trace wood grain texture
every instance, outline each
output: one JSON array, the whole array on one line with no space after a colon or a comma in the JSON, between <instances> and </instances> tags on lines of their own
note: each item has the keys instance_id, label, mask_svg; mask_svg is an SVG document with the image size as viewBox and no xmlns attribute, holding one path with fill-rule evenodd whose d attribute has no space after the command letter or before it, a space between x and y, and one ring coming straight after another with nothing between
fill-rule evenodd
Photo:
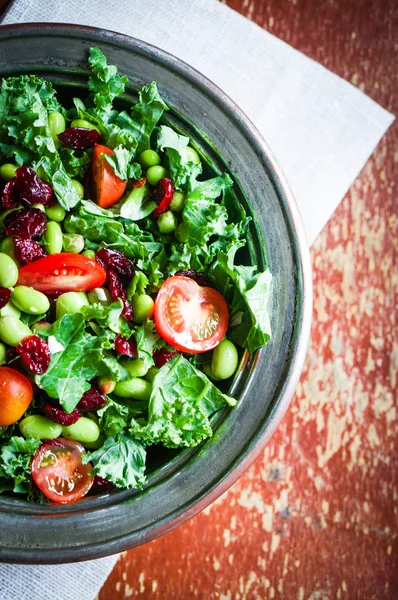
<instances>
[{"instance_id":1,"label":"wood grain texture","mask_svg":"<svg viewBox=\"0 0 398 600\"><path fill-rule=\"evenodd\" d=\"M397 454L398 433L397 420L398 337L397 332L398 279L398 204L397 200L398 126L394 125L389 131L312 249L315 292L313 331L306 366L290 410L267 448L242 478L212 506L178 529L140 548L124 553L99 595L99 600L119 600L127 598L158 599L240 600L278 598L303 600L340 599L398 599L397 530L398 467ZM390 111L397 113L398 11L396 0L257 0L229 0L227 4L363 90Z\"/></svg>"}]
</instances>

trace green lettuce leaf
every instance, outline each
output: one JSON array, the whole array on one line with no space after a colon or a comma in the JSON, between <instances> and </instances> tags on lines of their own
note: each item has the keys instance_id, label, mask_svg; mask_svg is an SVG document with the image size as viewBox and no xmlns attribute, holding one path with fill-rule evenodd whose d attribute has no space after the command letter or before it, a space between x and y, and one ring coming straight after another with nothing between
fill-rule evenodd
<instances>
[{"instance_id":1,"label":"green lettuce leaf","mask_svg":"<svg viewBox=\"0 0 398 600\"><path fill-rule=\"evenodd\" d=\"M112 109L113 100L124 93L126 83L128 83L127 77L118 74L117 67L112 65L108 66L106 57L97 46L89 48L89 57L88 61L92 71L88 81L89 88L93 93L93 102L98 112L101 116L103 121L108 121Z\"/></svg>"},{"instance_id":2,"label":"green lettuce leaf","mask_svg":"<svg viewBox=\"0 0 398 600\"><path fill-rule=\"evenodd\" d=\"M83 152L80 156L76 154L75 150L68 148L64 146L60 146L58 150L62 163L67 173L70 178L75 179L82 180L91 162L90 157L87 152Z\"/></svg>"},{"instance_id":3,"label":"green lettuce leaf","mask_svg":"<svg viewBox=\"0 0 398 600\"><path fill-rule=\"evenodd\" d=\"M114 155L102 154L102 156L105 160L112 168L115 174L122 180L135 179L140 179L142 175L142 170L140 164L136 162L132 162L135 155L135 147L129 150L120 144L113 148Z\"/></svg>"},{"instance_id":4,"label":"green lettuce leaf","mask_svg":"<svg viewBox=\"0 0 398 600\"><path fill-rule=\"evenodd\" d=\"M122 433L107 438L103 446L99 449L91 453L86 453L83 457L83 463L93 463L92 475L97 475L106 479L119 487L126 488L141 488L146 483L145 470L146 452L144 446L129 435Z\"/></svg>"},{"instance_id":5,"label":"green lettuce leaf","mask_svg":"<svg viewBox=\"0 0 398 600\"><path fill-rule=\"evenodd\" d=\"M154 366L153 353L154 350L163 346L164 342L158 334L153 320L146 320L144 323L134 328L134 336L137 346L138 357L142 360L148 369L152 366Z\"/></svg>"},{"instance_id":6,"label":"green lettuce leaf","mask_svg":"<svg viewBox=\"0 0 398 600\"><path fill-rule=\"evenodd\" d=\"M193 189L197 184L196 179L202 171L202 165L189 160L189 155L186 148L189 144L189 138L184 136L180 135L171 128L166 126L161 126L159 131L157 143L159 150L166 150L166 154L168 161L171 178L176 189L186 188L189 190Z\"/></svg>"},{"instance_id":7,"label":"green lettuce leaf","mask_svg":"<svg viewBox=\"0 0 398 600\"><path fill-rule=\"evenodd\" d=\"M151 214L158 204L151 198L151 190L147 184L139 188L134 188L130 191L127 194L121 201L120 210L120 216L133 221L141 220Z\"/></svg>"},{"instance_id":8,"label":"green lettuce leaf","mask_svg":"<svg viewBox=\"0 0 398 600\"><path fill-rule=\"evenodd\" d=\"M95 320L99 327L103 329L110 329L112 332L121 334L127 338L131 336L131 330L125 319L121 316L123 309L123 301L119 298L117 301L107 306L97 303L82 307L81 312L86 320Z\"/></svg>"},{"instance_id":9,"label":"green lettuce leaf","mask_svg":"<svg viewBox=\"0 0 398 600\"><path fill-rule=\"evenodd\" d=\"M2 446L0 454L0 487L0 491L11 490L17 493L28 493L32 491L32 483L30 463L38 448L42 440L32 439L25 439L21 437L14 436L8 440L6 444Z\"/></svg>"},{"instance_id":10,"label":"green lettuce leaf","mask_svg":"<svg viewBox=\"0 0 398 600\"><path fill-rule=\"evenodd\" d=\"M149 401L147 422L143 423L133 419L131 423L131 431L135 438L140 439L146 445L161 443L168 447L194 446L212 435L212 431L209 417L225 406L232 406L236 405L236 400L225 395L209 381L206 376L181 355L176 355L160 369L153 382L153 390Z\"/></svg>"}]
</instances>

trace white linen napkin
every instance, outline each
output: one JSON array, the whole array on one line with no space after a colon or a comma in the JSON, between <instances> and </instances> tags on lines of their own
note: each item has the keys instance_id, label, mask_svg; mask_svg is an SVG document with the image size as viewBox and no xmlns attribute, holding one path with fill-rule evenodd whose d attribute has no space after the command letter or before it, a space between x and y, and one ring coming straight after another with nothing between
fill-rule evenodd
<instances>
[{"instance_id":1,"label":"white linen napkin","mask_svg":"<svg viewBox=\"0 0 398 600\"><path fill-rule=\"evenodd\" d=\"M343 197L392 121L394 117L357 89L229 8L214 0L192 0L188 3L177 0L119 0L115 2L99 2L95 0L15 0L2 23L38 22L45 21L83 24L109 29L139 38L162 48L184 60L209 77L237 102L256 125L271 148L290 183L302 214L309 241L313 242ZM57 600L93 600L119 557L112 557L73 565L35 566L0 565L0 597L5 600L52 600L55 588Z\"/></svg>"}]
</instances>

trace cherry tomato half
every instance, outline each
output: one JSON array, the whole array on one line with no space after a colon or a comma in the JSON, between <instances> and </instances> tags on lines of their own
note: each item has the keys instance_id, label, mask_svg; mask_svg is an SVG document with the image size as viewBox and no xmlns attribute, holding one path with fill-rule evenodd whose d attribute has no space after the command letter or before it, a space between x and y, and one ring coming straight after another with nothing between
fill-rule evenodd
<instances>
[{"instance_id":1,"label":"cherry tomato half","mask_svg":"<svg viewBox=\"0 0 398 600\"><path fill-rule=\"evenodd\" d=\"M92 259L83 255L72 253L60 253L46 256L19 269L18 285L24 285L29 286L43 293L52 294L59 292L63 293L70 291L82 292L91 290L97 287L101 287L106 279L106 273L102 266Z\"/></svg>"},{"instance_id":2,"label":"cherry tomato half","mask_svg":"<svg viewBox=\"0 0 398 600\"><path fill-rule=\"evenodd\" d=\"M91 166L93 201L103 208L107 208L115 204L122 196L128 183L117 177L112 168L103 158L101 154L114 155L113 151L105 146L96 144L93 150Z\"/></svg>"},{"instance_id":3,"label":"cherry tomato half","mask_svg":"<svg viewBox=\"0 0 398 600\"><path fill-rule=\"evenodd\" d=\"M85 451L83 446L78 442L61 437L54 440L49 440L41 444L31 463L32 477L37 486L48 498L54 502L63 504L75 502L85 496L92 486L95 477L88 475L92 468L90 464L82 465L82 456Z\"/></svg>"},{"instance_id":4,"label":"cherry tomato half","mask_svg":"<svg viewBox=\"0 0 398 600\"><path fill-rule=\"evenodd\" d=\"M175 276L167 278L159 291L155 301L154 319L158 333L171 345L178 350L189 353L199 353L208 351L218 345L225 335L228 325L228 310L227 305L222 295L214 289L207 287L200 287L196 282L189 278L181 276Z\"/></svg>"},{"instance_id":5,"label":"cherry tomato half","mask_svg":"<svg viewBox=\"0 0 398 600\"><path fill-rule=\"evenodd\" d=\"M31 383L24 375L13 369L8 367L0 367L0 426L7 426L12 424L19 420L27 409L33 398L33 392Z\"/></svg>"}]
</instances>

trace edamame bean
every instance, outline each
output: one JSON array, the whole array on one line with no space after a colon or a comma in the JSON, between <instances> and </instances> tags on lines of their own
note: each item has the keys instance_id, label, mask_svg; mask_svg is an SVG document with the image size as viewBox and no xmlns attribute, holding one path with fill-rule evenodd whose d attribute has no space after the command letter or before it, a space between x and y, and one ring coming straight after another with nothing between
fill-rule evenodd
<instances>
[{"instance_id":1,"label":"edamame bean","mask_svg":"<svg viewBox=\"0 0 398 600\"><path fill-rule=\"evenodd\" d=\"M114 393L118 396L125 398L133 398L133 399L146 401L149 400L152 390L152 385L147 381L138 377L134 377L117 383L115 387Z\"/></svg>"},{"instance_id":2,"label":"edamame bean","mask_svg":"<svg viewBox=\"0 0 398 600\"><path fill-rule=\"evenodd\" d=\"M147 172L146 173L147 182L153 186L156 186L160 180L161 179L168 176L168 172L163 166L159 165L155 165L148 168Z\"/></svg>"},{"instance_id":3,"label":"edamame bean","mask_svg":"<svg viewBox=\"0 0 398 600\"><path fill-rule=\"evenodd\" d=\"M43 236L44 246L48 254L54 254L62 252L63 241L63 237L62 230L58 222L52 221L47 222L46 230Z\"/></svg>"},{"instance_id":4,"label":"edamame bean","mask_svg":"<svg viewBox=\"0 0 398 600\"><path fill-rule=\"evenodd\" d=\"M84 119L76 119L71 122L71 127L76 128L82 128L87 129L94 130L98 131L99 134L100 132L96 125Z\"/></svg>"},{"instance_id":5,"label":"edamame bean","mask_svg":"<svg viewBox=\"0 0 398 600\"><path fill-rule=\"evenodd\" d=\"M54 439L58 437L62 434L62 426L41 415L33 414L23 419L19 424L20 433L26 438L45 439Z\"/></svg>"},{"instance_id":6,"label":"edamame bean","mask_svg":"<svg viewBox=\"0 0 398 600\"><path fill-rule=\"evenodd\" d=\"M28 286L22 285L15 287L11 295L11 299L14 305L23 312L34 315L38 315L46 313L50 307L50 303L46 295Z\"/></svg>"},{"instance_id":7,"label":"edamame bean","mask_svg":"<svg viewBox=\"0 0 398 600\"><path fill-rule=\"evenodd\" d=\"M147 319L152 319L154 312L154 302L150 295L145 294L141 294L133 298L132 303L134 314L134 321L139 324L143 323Z\"/></svg>"},{"instance_id":8,"label":"edamame bean","mask_svg":"<svg viewBox=\"0 0 398 600\"><path fill-rule=\"evenodd\" d=\"M86 250L81 254L88 257L92 259L93 261L95 258L95 252L92 250Z\"/></svg>"},{"instance_id":9,"label":"edamame bean","mask_svg":"<svg viewBox=\"0 0 398 600\"><path fill-rule=\"evenodd\" d=\"M0 318L0 339L6 344L14 347L18 345L23 338L32 335L32 332L29 327L28 327L18 319L12 316L7 315Z\"/></svg>"},{"instance_id":10,"label":"edamame bean","mask_svg":"<svg viewBox=\"0 0 398 600\"><path fill-rule=\"evenodd\" d=\"M106 306L110 305L112 302L112 298L110 293L107 289L103 288L96 288L88 292L88 298L91 304L100 304Z\"/></svg>"},{"instance_id":11,"label":"edamame bean","mask_svg":"<svg viewBox=\"0 0 398 600\"><path fill-rule=\"evenodd\" d=\"M80 312L83 306L90 306L86 293L82 292L67 292L62 294L57 298L56 303L56 320L67 314L72 314Z\"/></svg>"},{"instance_id":12,"label":"edamame bean","mask_svg":"<svg viewBox=\"0 0 398 600\"><path fill-rule=\"evenodd\" d=\"M66 126L65 119L62 114L58 111L54 111L50 113L48 119L48 123L50 131L56 147L59 147L60 142L57 136L65 130Z\"/></svg>"},{"instance_id":13,"label":"edamame bean","mask_svg":"<svg viewBox=\"0 0 398 600\"><path fill-rule=\"evenodd\" d=\"M14 164L10 163L6 163L0 166L0 177L5 180L8 181L12 179L16 176L16 171L18 168L18 166Z\"/></svg>"},{"instance_id":14,"label":"edamame bean","mask_svg":"<svg viewBox=\"0 0 398 600\"><path fill-rule=\"evenodd\" d=\"M159 230L159 232L163 234L167 234L172 232L176 229L178 221L174 214L171 210L167 210L158 217L157 223Z\"/></svg>"},{"instance_id":15,"label":"edamame bean","mask_svg":"<svg viewBox=\"0 0 398 600\"><path fill-rule=\"evenodd\" d=\"M179 191L175 191L170 205L170 209L175 212L180 212L183 210L185 203L186 196L183 192Z\"/></svg>"},{"instance_id":16,"label":"edamame bean","mask_svg":"<svg viewBox=\"0 0 398 600\"><path fill-rule=\"evenodd\" d=\"M95 450L101 448L103 445L105 441L105 436L102 434L100 434L97 440L93 442L88 442L86 441L82 442L83 446L87 449L91 450Z\"/></svg>"},{"instance_id":17,"label":"edamame bean","mask_svg":"<svg viewBox=\"0 0 398 600\"><path fill-rule=\"evenodd\" d=\"M238 353L234 344L228 340L224 339L213 351L211 363L211 370L217 379L227 379L233 375L238 365Z\"/></svg>"},{"instance_id":18,"label":"edamame bean","mask_svg":"<svg viewBox=\"0 0 398 600\"><path fill-rule=\"evenodd\" d=\"M76 253L80 253L84 248L85 241L83 236L79 234L71 233L73 234L63 234L63 250L66 252Z\"/></svg>"},{"instance_id":19,"label":"edamame bean","mask_svg":"<svg viewBox=\"0 0 398 600\"><path fill-rule=\"evenodd\" d=\"M66 437L82 443L92 443L98 440L100 434L100 430L97 424L92 420L86 417L80 417L78 421L71 425L62 427L62 435Z\"/></svg>"},{"instance_id":20,"label":"edamame bean","mask_svg":"<svg viewBox=\"0 0 398 600\"><path fill-rule=\"evenodd\" d=\"M21 315L21 311L17 308L14 305L10 300L4 307L0 309L0 316L12 316L18 319L19 319Z\"/></svg>"},{"instance_id":21,"label":"edamame bean","mask_svg":"<svg viewBox=\"0 0 398 600\"><path fill-rule=\"evenodd\" d=\"M11 236L7 236L7 237L3 239L0 245L0 251L9 256L13 259L16 264L18 264L15 258L15 245L14 240Z\"/></svg>"},{"instance_id":22,"label":"edamame bean","mask_svg":"<svg viewBox=\"0 0 398 600\"><path fill-rule=\"evenodd\" d=\"M219 381L220 379L215 376L211 369L211 365L209 363L205 363L202 367L203 368L203 372L211 379L215 381Z\"/></svg>"},{"instance_id":23,"label":"edamame bean","mask_svg":"<svg viewBox=\"0 0 398 600\"><path fill-rule=\"evenodd\" d=\"M0 341L0 365L4 365L7 361L7 351L6 346L2 343Z\"/></svg>"},{"instance_id":24,"label":"edamame bean","mask_svg":"<svg viewBox=\"0 0 398 600\"><path fill-rule=\"evenodd\" d=\"M199 155L195 149L189 146L188 145L186 149L188 156L188 160L192 162L197 164L201 164L201 160L199 156Z\"/></svg>"},{"instance_id":25,"label":"edamame bean","mask_svg":"<svg viewBox=\"0 0 398 600\"><path fill-rule=\"evenodd\" d=\"M185 224L182 221L177 227L175 231L175 236L178 241L185 243L188 239L188 235Z\"/></svg>"},{"instance_id":26,"label":"edamame bean","mask_svg":"<svg viewBox=\"0 0 398 600\"><path fill-rule=\"evenodd\" d=\"M129 373L133 377L143 377L147 374L148 369L143 360L139 358L135 359L123 358L120 363Z\"/></svg>"},{"instance_id":27,"label":"edamame bean","mask_svg":"<svg viewBox=\"0 0 398 600\"><path fill-rule=\"evenodd\" d=\"M8 288L13 287L17 283L18 279L18 268L14 260L9 256L3 252L0 252L0 286Z\"/></svg>"},{"instance_id":28,"label":"edamame bean","mask_svg":"<svg viewBox=\"0 0 398 600\"><path fill-rule=\"evenodd\" d=\"M110 394L114 391L116 384L116 382L108 377L109 376L99 376L97 380L98 386L100 390L103 394Z\"/></svg>"},{"instance_id":29,"label":"edamame bean","mask_svg":"<svg viewBox=\"0 0 398 600\"><path fill-rule=\"evenodd\" d=\"M44 321L39 321L32 325L32 331L37 334L46 334L48 331L52 326L52 324L48 322Z\"/></svg>"},{"instance_id":30,"label":"edamame bean","mask_svg":"<svg viewBox=\"0 0 398 600\"><path fill-rule=\"evenodd\" d=\"M149 149L148 149L144 151L139 155L138 160L141 165L144 169L151 168L149 167L160 165L161 161L161 157L160 156L156 151Z\"/></svg>"},{"instance_id":31,"label":"edamame bean","mask_svg":"<svg viewBox=\"0 0 398 600\"><path fill-rule=\"evenodd\" d=\"M78 181L74 179L72 179L72 184L79 197L79 198L83 199L84 197L84 188L82 184Z\"/></svg>"},{"instance_id":32,"label":"edamame bean","mask_svg":"<svg viewBox=\"0 0 398 600\"><path fill-rule=\"evenodd\" d=\"M153 366L148 371L145 376L145 379L151 383L152 384L155 377L159 370L157 367Z\"/></svg>"},{"instance_id":33,"label":"edamame bean","mask_svg":"<svg viewBox=\"0 0 398 600\"><path fill-rule=\"evenodd\" d=\"M51 206L45 207L45 212L47 217L52 221L58 222L58 223L63 221L65 217L66 213L66 212L62 206L58 203L55 204Z\"/></svg>"}]
</instances>

